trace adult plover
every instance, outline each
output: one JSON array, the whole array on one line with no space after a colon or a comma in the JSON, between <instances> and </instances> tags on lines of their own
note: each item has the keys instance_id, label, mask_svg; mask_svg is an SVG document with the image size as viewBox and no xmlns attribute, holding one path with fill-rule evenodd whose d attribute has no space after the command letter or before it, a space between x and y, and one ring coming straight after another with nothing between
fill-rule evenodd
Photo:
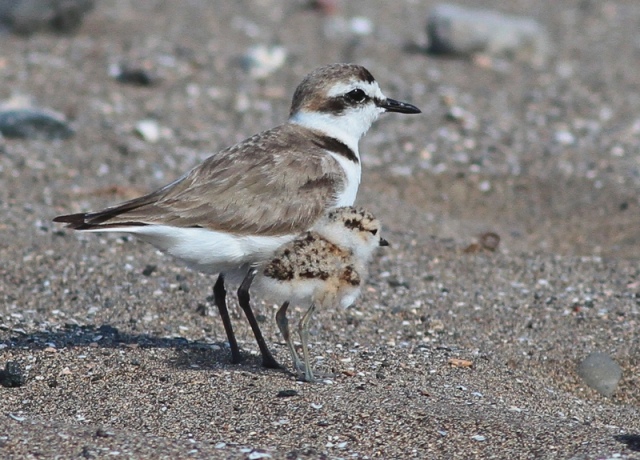
<instances>
[{"instance_id":1,"label":"adult plover","mask_svg":"<svg viewBox=\"0 0 640 460\"><path fill-rule=\"evenodd\" d=\"M303 372L305 381L313 381L314 377L310 364L308 348L308 331L309 321L316 307L327 308L339 305L345 308L351 305L359 295L367 273L367 265L376 247L389 245L381 236L380 223L370 212L348 206L332 210L310 231L304 233L291 242L278 249L272 259L260 268L253 283L253 287L281 305L276 315L277 324L289 348L296 371ZM310 306L299 322L298 331L301 341L304 361L300 360L290 334L286 313L290 303Z\"/></svg>"},{"instance_id":2,"label":"adult plover","mask_svg":"<svg viewBox=\"0 0 640 460\"><path fill-rule=\"evenodd\" d=\"M370 72L358 64L334 64L319 68L305 77L294 93L288 122L250 138L211 156L176 181L144 196L98 211L58 216L53 220L76 230L94 232L122 232L132 234L199 271L219 275L214 286L214 298L226 331L234 364L242 360L226 306L225 277L236 282L244 280L254 264L269 259L278 247L289 242L302 232L309 230L328 209L353 204L360 183L361 169L358 142L381 113L388 112L411 114L421 113L417 107L385 97ZM248 301L248 283L243 283L238 291L239 302L249 321L260 349L264 367L279 367L266 345Z\"/></svg>"}]
</instances>

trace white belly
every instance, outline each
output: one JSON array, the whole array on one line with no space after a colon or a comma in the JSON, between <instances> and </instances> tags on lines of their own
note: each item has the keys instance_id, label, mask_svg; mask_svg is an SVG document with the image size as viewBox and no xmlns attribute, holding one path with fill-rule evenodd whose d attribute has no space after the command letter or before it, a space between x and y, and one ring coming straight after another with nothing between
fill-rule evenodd
<instances>
[{"instance_id":1,"label":"white belly","mask_svg":"<svg viewBox=\"0 0 640 460\"><path fill-rule=\"evenodd\" d=\"M122 229L110 229L106 231L132 234L142 240L151 244L160 250L182 261L195 270L210 274L235 272L248 266L271 258L278 247L294 239L298 235L270 236L241 236L199 228L185 228L160 225L149 225ZM88 231L105 231L104 229Z\"/></svg>"}]
</instances>

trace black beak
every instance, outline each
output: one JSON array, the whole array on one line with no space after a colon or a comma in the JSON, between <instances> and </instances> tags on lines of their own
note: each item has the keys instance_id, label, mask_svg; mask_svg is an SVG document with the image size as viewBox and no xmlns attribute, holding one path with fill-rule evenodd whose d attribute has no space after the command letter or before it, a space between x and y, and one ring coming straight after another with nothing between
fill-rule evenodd
<instances>
[{"instance_id":1,"label":"black beak","mask_svg":"<svg viewBox=\"0 0 640 460\"><path fill-rule=\"evenodd\" d=\"M387 99L378 103L379 107L384 108L388 112L394 112L408 114L416 114L421 113L420 109L413 105L408 103L398 101L393 99L387 98Z\"/></svg>"},{"instance_id":2,"label":"black beak","mask_svg":"<svg viewBox=\"0 0 640 460\"><path fill-rule=\"evenodd\" d=\"M390 246L390 243L385 239L380 237L379 246Z\"/></svg>"}]
</instances>

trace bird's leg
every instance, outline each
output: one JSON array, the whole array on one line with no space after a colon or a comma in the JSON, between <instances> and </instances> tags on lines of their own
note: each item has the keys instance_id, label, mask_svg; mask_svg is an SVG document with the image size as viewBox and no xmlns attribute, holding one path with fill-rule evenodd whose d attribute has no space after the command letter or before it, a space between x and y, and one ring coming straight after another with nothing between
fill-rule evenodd
<instances>
[{"instance_id":1,"label":"bird's leg","mask_svg":"<svg viewBox=\"0 0 640 460\"><path fill-rule=\"evenodd\" d=\"M272 355L267 346L250 305L250 298L249 289L254 278L258 270L252 267L248 272L237 292L239 303L245 314L249 322L261 352L262 358L262 363L263 367L277 369L282 367L275 359Z\"/></svg>"},{"instance_id":2,"label":"bird's leg","mask_svg":"<svg viewBox=\"0 0 640 460\"><path fill-rule=\"evenodd\" d=\"M276 322L281 333L289 348L294 366L297 372L304 372L304 366L297 353L292 339L290 333L288 320L286 314L290 303L287 301L279 308L276 314Z\"/></svg>"},{"instance_id":3,"label":"bird's leg","mask_svg":"<svg viewBox=\"0 0 640 460\"><path fill-rule=\"evenodd\" d=\"M315 303L312 304L300 321L298 330L302 343L304 363L305 381L309 382L313 382L315 381L311 367L310 362L310 358L308 348L308 336L309 322L313 313L315 309Z\"/></svg>"},{"instance_id":4,"label":"bird's leg","mask_svg":"<svg viewBox=\"0 0 640 460\"><path fill-rule=\"evenodd\" d=\"M213 288L214 300L222 320L229 344L231 352L231 363L236 364L240 363L242 359L234 333L228 310L226 304L226 292L224 284L224 275L220 273Z\"/></svg>"}]
</instances>

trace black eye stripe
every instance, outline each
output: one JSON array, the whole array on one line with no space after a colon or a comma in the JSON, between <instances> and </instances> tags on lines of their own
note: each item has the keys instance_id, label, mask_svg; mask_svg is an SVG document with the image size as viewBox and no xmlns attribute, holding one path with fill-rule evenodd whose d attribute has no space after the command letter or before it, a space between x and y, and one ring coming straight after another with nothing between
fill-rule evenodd
<instances>
[{"instance_id":1,"label":"black eye stripe","mask_svg":"<svg viewBox=\"0 0 640 460\"><path fill-rule=\"evenodd\" d=\"M332 97L326 100L315 109L320 112L329 112L335 114L342 114L348 107L356 107L371 100L372 98L366 94L364 90L357 88L350 91L345 94Z\"/></svg>"}]
</instances>

